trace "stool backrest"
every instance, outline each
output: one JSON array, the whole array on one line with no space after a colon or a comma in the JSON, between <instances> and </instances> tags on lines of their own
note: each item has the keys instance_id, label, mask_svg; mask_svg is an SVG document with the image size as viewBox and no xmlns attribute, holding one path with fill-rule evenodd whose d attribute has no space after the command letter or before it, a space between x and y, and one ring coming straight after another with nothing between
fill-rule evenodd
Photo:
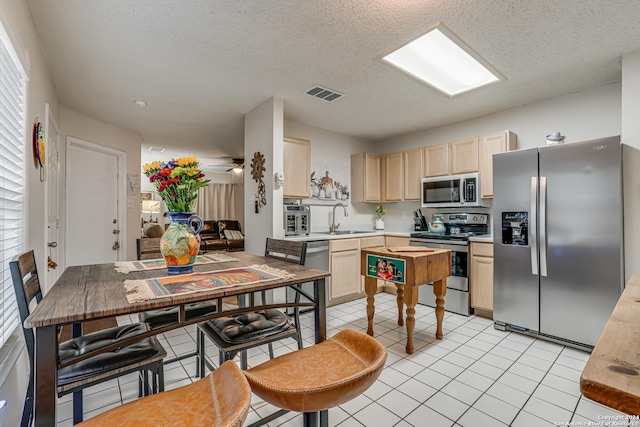
<instances>
[{"instance_id":1,"label":"stool backrest","mask_svg":"<svg viewBox=\"0 0 640 427\"><path fill-rule=\"evenodd\" d=\"M288 262L304 265L306 260L307 242L292 241L267 238L266 240L265 257L279 259Z\"/></svg>"},{"instance_id":2,"label":"stool backrest","mask_svg":"<svg viewBox=\"0 0 640 427\"><path fill-rule=\"evenodd\" d=\"M34 252L32 250L13 258L9 264L21 321L23 325L25 320L30 314L30 305L35 297L37 304L41 301L42 295L35 260ZM33 369L34 341L34 336L31 329L26 329L22 326L23 331L31 364Z\"/></svg>"}]
</instances>

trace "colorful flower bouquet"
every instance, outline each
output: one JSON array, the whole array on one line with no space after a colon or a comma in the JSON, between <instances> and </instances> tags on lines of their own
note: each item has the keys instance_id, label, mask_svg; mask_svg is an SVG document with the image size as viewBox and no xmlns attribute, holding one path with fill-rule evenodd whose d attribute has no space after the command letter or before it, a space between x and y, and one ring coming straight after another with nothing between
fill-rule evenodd
<instances>
[{"instance_id":1,"label":"colorful flower bouquet","mask_svg":"<svg viewBox=\"0 0 640 427\"><path fill-rule=\"evenodd\" d=\"M198 235L203 223L201 218L193 213L197 197L198 189L207 185L211 181L204 179L204 175L199 168L199 163L196 156L186 156L164 163L156 161L143 165L144 173L154 185L167 206L170 223L160 239L160 248L165 260L169 274L182 274L192 272L196 257L199 251L200 239ZM194 230L193 225L196 221L199 225Z\"/></svg>"},{"instance_id":2,"label":"colorful flower bouquet","mask_svg":"<svg viewBox=\"0 0 640 427\"><path fill-rule=\"evenodd\" d=\"M157 189L157 192L164 201L169 212L189 212L193 210L197 196L198 189L207 185L211 180L204 179L204 174L200 171L197 156L186 156L164 163L165 162L156 161L143 165L143 172L147 176Z\"/></svg>"},{"instance_id":3,"label":"colorful flower bouquet","mask_svg":"<svg viewBox=\"0 0 640 427\"><path fill-rule=\"evenodd\" d=\"M381 219L387 212L387 211L382 204L376 206L375 212L378 218Z\"/></svg>"}]
</instances>

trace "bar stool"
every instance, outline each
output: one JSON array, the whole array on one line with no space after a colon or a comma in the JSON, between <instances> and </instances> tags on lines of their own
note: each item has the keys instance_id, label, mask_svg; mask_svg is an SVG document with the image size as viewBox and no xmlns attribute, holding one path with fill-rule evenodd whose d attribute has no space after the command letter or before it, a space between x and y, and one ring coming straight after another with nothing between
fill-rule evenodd
<instances>
[{"instance_id":1,"label":"bar stool","mask_svg":"<svg viewBox=\"0 0 640 427\"><path fill-rule=\"evenodd\" d=\"M143 398L112 409L77 425L84 427L110 427L114 426L149 427L205 426L228 427L241 427L246 418L251 400L251 390L246 379L238 367L233 362L228 361L206 377L189 385Z\"/></svg>"},{"instance_id":2,"label":"bar stool","mask_svg":"<svg viewBox=\"0 0 640 427\"><path fill-rule=\"evenodd\" d=\"M383 345L369 335L353 330L343 330L320 344L277 357L244 372L253 392L265 401L284 410L273 415L280 416L287 411L302 412L305 426L318 425L317 413L342 404L360 395L376 381L383 369L387 354ZM270 416L251 426L261 425L275 418Z\"/></svg>"}]
</instances>

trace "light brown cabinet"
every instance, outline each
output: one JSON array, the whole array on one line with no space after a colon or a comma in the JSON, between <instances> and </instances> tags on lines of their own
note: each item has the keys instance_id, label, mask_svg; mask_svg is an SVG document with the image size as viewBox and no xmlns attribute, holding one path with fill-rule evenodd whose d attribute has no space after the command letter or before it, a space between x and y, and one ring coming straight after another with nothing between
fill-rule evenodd
<instances>
[{"instance_id":1,"label":"light brown cabinet","mask_svg":"<svg viewBox=\"0 0 640 427\"><path fill-rule=\"evenodd\" d=\"M283 161L284 159L283 171L285 182L283 189L283 197L296 199L311 198L311 192L310 177L311 173L310 158L310 141L296 138L284 138L283 149Z\"/></svg>"},{"instance_id":2,"label":"light brown cabinet","mask_svg":"<svg viewBox=\"0 0 640 427\"><path fill-rule=\"evenodd\" d=\"M409 246L410 237L392 236L385 236L385 241L384 246L391 247L402 247Z\"/></svg>"},{"instance_id":3,"label":"light brown cabinet","mask_svg":"<svg viewBox=\"0 0 640 427\"><path fill-rule=\"evenodd\" d=\"M478 154L479 138L475 137L449 143L450 144L451 154L451 174L461 174L474 172L478 172L479 168L479 159Z\"/></svg>"},{"instance_id":4,"label":"light brown cabinet","mask_svg":"<svg viewBox=\"0 0 640 427\"><path fill-rule=\"evenodd\" d=\"M384 170L383 179L384 186L383 199L385 201L403 201L403 156L401 152L396 153L392 153L382 156L384 161L383 172Z\"/></svg>"},{"instance_id":5,"label":"light brown cabinet","mask_svg":"<svg viewBox=\"0 0 640 427\"><path fill-rule=\"evenodd\" d=\"M360 249L364 248L381 247L385 245L385 240L384 236L374 236L370 237L341 239L330 240L330 265L331 277L329 289L329 305L337 304L361 298L364 294L364 278L360 273ZM379 281L378 285L381 289L385 282Z\"/></svg>"},{"instance_id":6,"label":"light brown cabinet","mask_svg":"<svg viewBox=\"0 0 640 427\"><path fill-rule=\"evenodd\" d=\"M423 173L425 177L449 175L451 171L450 153L449 144L438 144L440 145L435 145L423 147L423 154L424 168Z\"/></svg>"},{"instance_id":7,"label":"light brown cabinet","mask_svg":"<svg viewBox=\"0 0 640 427\"><path fill-rule=\"evenodd\" d=\"M381 156L369 153L359 153L351 155L351 202L381 202Z\"/></svg>"},{"instance_id":8,"label":"light brown cabinet","mask_svg":"<svg viewBox=\"0 0 640 427\"><path fill-rule=\"evenodd\" d=\"M402 152L403 164L403 198L405 201L414 200L419 201L421 194L421 179L424 175L423 149L421 148L407 150Z\"/></svg>"},{"instance_id":9,"label":"light brown cabinet","mask_svg":"<svg viewBox=\"0 0 640 427\"><path fill-rule=\"evenodd\" d=\"M517 149L517 137L512 131L504 131L481 136L479 148L480 152L480 172L481 198L493 198L493 155L499 153L511 151Z\"/></svg>"},{"instance_id":10,"label":"light brown cabinet","mask_svg":"<svg viewBox=\"0 0 640 427\"><path fill-rule=\"evenodd\" d=\"M331 276L329 294L329 304L334 304L343 302L360 297L364 290L360 275L360 239L340 239L330 241L330 266Z\"/></svg>"},{"instance_id":11,"label":"light brown cabinet","mask_svg":"<svg viewBox=\"0 0 640 427\"><path fill-rule=\"evenodd\" d=\"M472 307L476 310L476 314L484 314L490 316L493 310L493 286L494 272L493 243L471 242L470 246L471 254L471 262L470 283L471 303Z\"/></svg>"}]
</instances>

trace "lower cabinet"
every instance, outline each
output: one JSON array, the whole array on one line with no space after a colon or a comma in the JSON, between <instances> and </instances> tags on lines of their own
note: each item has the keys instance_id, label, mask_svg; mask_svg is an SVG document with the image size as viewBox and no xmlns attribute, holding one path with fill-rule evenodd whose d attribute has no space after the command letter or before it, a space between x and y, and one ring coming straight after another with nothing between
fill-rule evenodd
<instances>
[{"instance_id":1,"label":"lower cabinet","mask_svg":"<svg viewBox=\"0 0 640 427\"><path fill-rule=\"evenodd\" d=\"M470 282L471 304L478 314L488 316L492 316L493 306L493 287L494 271L493 244L489 243L471 242L470 248L471 250L471 263Z\"/></svg>"},{"instance_id":2,"label":"lower cabinet","mask_svg":"<svg viewBox=\"0 0 640 427\"><path fill-rule=\"evenodd\" d=\"M385 246L390 247L402 247L409 246L410 241L410 237L392 236L385 236Z\"/></svg>"},{"instance_id":3,"label":"lower cabinet","mask_svg":"<svg viewBox=\"0 0 640 427\"><path fill-rule=\"evenodd\" d=\"M329 305L337 304L361 298L365 295L364 288L364 278L360 273L361 268L360 259L360 250L366 248L379 247L383 247L385 243L384 236L369 237L330 240L330 266L331 276L329 294ZM379 280L378 287L382 288L383 282Z\"/></svg>"}]
</instances>

